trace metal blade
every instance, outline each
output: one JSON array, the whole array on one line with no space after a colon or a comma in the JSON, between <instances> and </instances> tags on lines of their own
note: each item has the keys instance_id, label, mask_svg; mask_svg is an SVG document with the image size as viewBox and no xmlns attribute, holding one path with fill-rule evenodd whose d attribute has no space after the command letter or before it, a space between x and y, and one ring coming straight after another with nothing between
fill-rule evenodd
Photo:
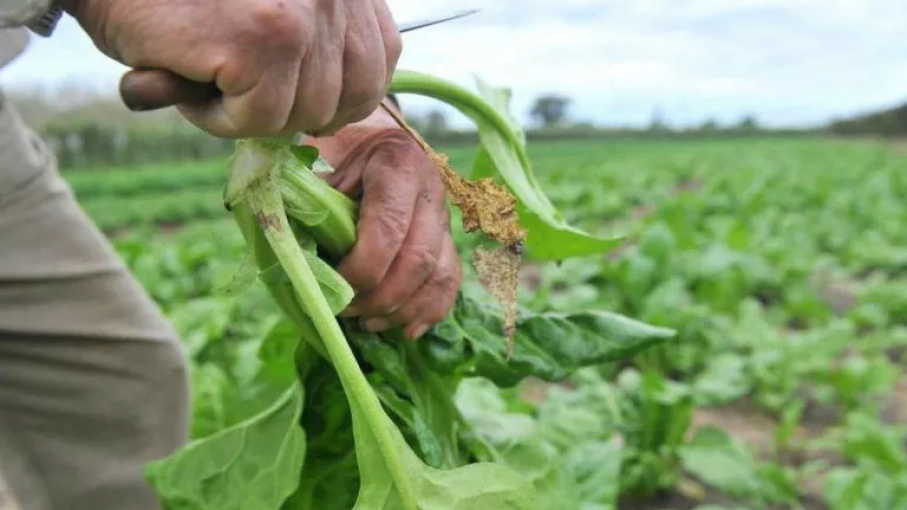
<instances>
[{"instance_id":1,"label":"metal blade","mask_svg":"<svg viewBox=\"0 0 907 510\"><path fill-rule=\"evenodd\" d=\"M399 32L403 33L434 25L468 16L476 13L480 11L480 9L472 9L441 17L431 18L406 22L398 25Z\"/></svg>"}]
</instances>

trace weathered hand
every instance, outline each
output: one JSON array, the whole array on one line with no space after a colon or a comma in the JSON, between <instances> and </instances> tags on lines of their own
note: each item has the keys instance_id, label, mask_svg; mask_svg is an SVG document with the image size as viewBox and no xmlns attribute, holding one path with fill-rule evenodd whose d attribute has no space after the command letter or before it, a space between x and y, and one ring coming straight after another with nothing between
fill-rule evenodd
<instances>
[{"instance_id":1,"label":"weathered hand","mask_svg":"<svg viewBox=\"0 0 907 510\"><path fill-rule=\"evenodd\" d=\"M404 325L407 338L419 338L428 328L445 318L453 306L462 277L462 269L451 236L444 186L431 162L418 145L384 112L379 110L363 122L351 125L331 137L306 141L320 147L323 157L337 169L327 179L334 187L352 198L361 199L357 244L338 266L338 270L357 291L357 295L342 316L361 317L367 329L375 331L385 330L395 324Z\"/></svg>"},{"instance_id":2,"label":"weathered hand","mask_svg":"<svg viewBox=\"0 0 907 510\"><path fill-rule=\"evenodd\" d=\"M213 135L227 137L277 136L298 133L325 134L367 117L384 97L401 53L402 40L384 0L220 0L216 2L171 0L64 0L64 7L74 15L103 52L129 67L164 69L193 81L216 84L222 95L204 104L178 106L187 119Z\"/></svg>"}]
</instances>

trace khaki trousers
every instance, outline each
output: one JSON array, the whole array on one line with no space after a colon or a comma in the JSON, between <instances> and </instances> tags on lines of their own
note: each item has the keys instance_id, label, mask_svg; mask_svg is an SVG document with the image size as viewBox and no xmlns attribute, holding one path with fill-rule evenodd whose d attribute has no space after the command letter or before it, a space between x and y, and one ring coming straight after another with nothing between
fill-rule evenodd
<instances>
[{"instance_id":1,"label":"khaki trousers","mask_svg":"<svg viewBox=\"0 0 907 510\"><path fill-rule=\"evenodd\" d=\"M188 369L176 334L103 236L77 204L68 185L58 173L51 154L23 124L15 111L0 98L0 510L154 510L161 506L143 478L142 468L151 460L166 456L187 441L190 410Z\"/></svg>"}]
</instances>

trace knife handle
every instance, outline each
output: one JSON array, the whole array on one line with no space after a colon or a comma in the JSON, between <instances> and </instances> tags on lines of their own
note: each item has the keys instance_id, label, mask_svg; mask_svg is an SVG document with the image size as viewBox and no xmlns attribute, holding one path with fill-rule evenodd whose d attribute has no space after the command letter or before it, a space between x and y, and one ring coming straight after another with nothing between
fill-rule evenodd
<instances>
[{"instance_id":1,"label":"knife handle","mask_svg":"<svg viewBox=\"0 0 907 510\"><path fill-rule=\"evenodd\" d=\"M189 80L169 71L157 69L135 69L127 72L121 79L119 88L122 101L131 111L148 111L161 109L180 104L204 103L217 98L220 93L215 84L196 82Z\"/></svg>"}]
</instances>

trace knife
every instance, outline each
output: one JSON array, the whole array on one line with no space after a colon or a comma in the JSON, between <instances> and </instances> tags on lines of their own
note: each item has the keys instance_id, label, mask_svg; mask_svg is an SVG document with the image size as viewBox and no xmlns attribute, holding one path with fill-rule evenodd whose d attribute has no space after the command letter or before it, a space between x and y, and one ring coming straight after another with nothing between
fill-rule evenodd
<instances>
[{"instance_id":1,"label":"knife","mask_svg":"<svg viewBox=\"0 0 907 510\"><path fill-rule=\"evenodd\" d=\"M133 111L152 111L184 103L193 103L206 102L216 98L219 92L215 84L191 81L167 70L136 68L125 73L120 82L120 96L127 108ZM404 33L461 18L476 13L480 9L471 9L443 16L411 21L398 25L398 32Z\"/></svg>"}]
</instances>

